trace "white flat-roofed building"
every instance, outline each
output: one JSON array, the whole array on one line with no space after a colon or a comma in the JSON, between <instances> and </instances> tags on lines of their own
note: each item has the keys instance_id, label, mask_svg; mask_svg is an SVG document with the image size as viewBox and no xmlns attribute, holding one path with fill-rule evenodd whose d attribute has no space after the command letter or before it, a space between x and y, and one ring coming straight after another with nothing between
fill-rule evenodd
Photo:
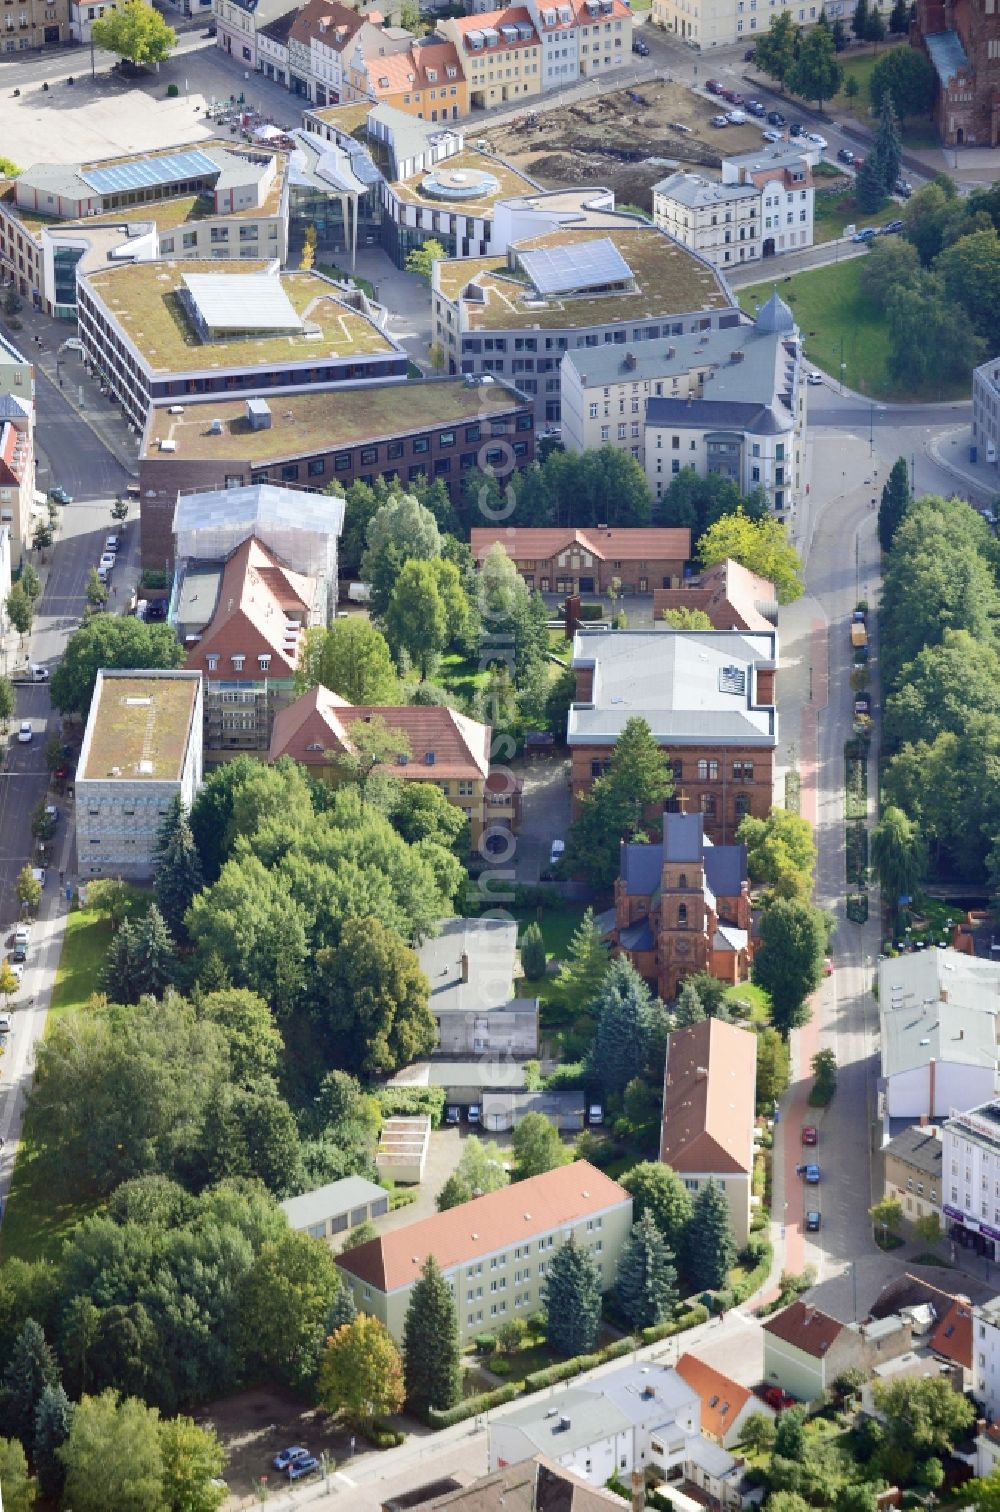
<instances>
[{"instance_id":1,"label":"white flat-roofed building","mask_svg":"<svg viewBox=\"0 0 1000 1512\"><path fill-rule=\"evenodd\" d=\"M77 846L80 877L117 876L142 880L152 876L159 832L174 796L189 810L202 781L202 681L200 673L182 670L134 670L102 669L98 674L77 768L76 787Z\"/></svg>"},{"instance_id":2,"label":"white flat-roofed building","mask_svg":"<svg viewBox=\"0 0 1000 1512\"><path fill-rule=\"evenodd\" d=\"M995 357L973 370L972 413L972 443L976 450L976 460L997 465L1000 458L1000 357Z\"/></svg>"},{"instance_id":3,"label":"white flat-roofed building","mask_svg":"<svg viewBox=\"0 0 1000 1512\"><path fill-rule=\"evenodd\" d=\"M388 1192L384 1187L358 1176L351 1176L280 1202L292 1229L304 1232L315 1238L332 1239L364 1223L385 1215L388 1211Z\"/></svg>"}]
</instances>

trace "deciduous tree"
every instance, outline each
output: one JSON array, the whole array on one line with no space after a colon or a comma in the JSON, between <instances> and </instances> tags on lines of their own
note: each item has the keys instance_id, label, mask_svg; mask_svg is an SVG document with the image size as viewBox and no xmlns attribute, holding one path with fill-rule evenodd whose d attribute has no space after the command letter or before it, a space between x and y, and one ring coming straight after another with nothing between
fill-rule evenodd
<instances>
[{"instance_id":1,"label":"deciduous tree","mask_svg":"<svg viewBox=\"0 0 1000 1512\"><path fill-rule=\"evenodd\" d=\"M670 1250L676 1255L681 1251L684 1234L693 1212L692 1198L681 1179L670 1167L660 1162L653 1161L636 1164L622 1178L622 1184L633 1198L633 1215L638 1220L648 1212L652 1217Z\"/></svg>"},{"instance_id":2,"label":"deciduous tree","mask_svg":"<svg viewBox=\"0 0 1000 1512\"><path fill-rule=\"evenodd\" d=\"M7 596L6 603L7 614L10 623L22 638L30 632L33 620L34 608L31 600L20 583L16 581Z\"/></svg>"},{"instance_id":3,"label":"deciduous tree","mask_svg":"<svg viewBox=\"0 0 1000 1512\"><path fill-rule=\"evenodd\" d=\"M759 36L754 45L756 66L771 78L776 79L783 88L786 80L795 63L798 47L798 32L789 11L782 11L771 16L767 31Z\"/></svg>"},{"instance_id":4,"label":"deciduous tree","mask_svg":"<svg viewBox=\"0 0 1000 1512\"><path fill-rule=\"evenodd\" d=\"M50 680L50 692L53 705L65 714L74 713L87 716L99 668L171 669L182 665L185 653L172 626L161 623L149 623L127 616L99 616L88 621L70 637L61 660Z\"/></svg>"},{"instance_id":5,"label":"deciduous tree","mask_svg":"<svg viewBox=\"0 0 1000 1512\"><path fill-rule=\"evenodd\" d=\"M794 93L817 102L817 108L822 109L823 101L831 99L838 91L843 79L843 70L837 58L832 34L828 28L817 26L805 33L801 41L797 58L787 76L787 83Z\"/></svg>"},{"instance_id":6,"label":"deciduous tree","mask_svg":"<svg viewBox=\"0 0 1000 1512\"><path fill-rule=\"evenodd\" d=\"M240 1297L240 1312L250 1370L278 1378L284 1385L296 1390L307 1390L313 1385L325 1337L324 1326L344 1286L328 1247L299 1232L289 1231L262 1245L243 1281Z\"/></svg>"},{"instance_id":7,"label":"deciduous tree","mask_svg":"<svg viewBox=\"0 0 1000 1512\"><path fill-rule=\"evenodd\" d=\"M811 895L816 859L816 849L811 826L807 820L777 805L764 820L748 815L741 822L737 831L737 841L746 846L749 874L752 882L769 884L778 896L807 898Z\"/></svg>"},{"instance_id":8,"label":"deciduous tree","mask_svg":"<svg viewBox=\"0 0 1000 1512\"><path fill-rule=\"evenodd\" d=\"M514 1129L511 1144L517 1178L524 1179L541 1174L566 1163L572 1158L570 1150L562 1144L557 1129L543 1113L529 1112Z\"/></svg>"},{"instance_id":9,"label":"deciduous tree","mask_svg":"<svg viewBox=\"0 0 1000 1512\"><path fill-rule=\"evenodd\" d=\"M133 1397L119 1402L117 1393L110 1389L95 1397L84 1396L75 1409L69 1436L58 1452L66 1470L64 1502L76 1512L105 1512L113 1506L117 1512L148 1512L163 1505L164 1465L159 1436L159 1413Z\"/></svg>"},{"instance_id":10,"label":"deciduous tree","mask_svg":"<svg viewBox=\"0 0 1000 1512\"><path fill-rule=\"evenodd\" d=\"M786 1038L791 1030L808 1020L806 1000L819 984L826 947L826 929L824 917L817 908L799 901L778 899L764 913L761 925L761 944L754 958L753 979L771 998L774 1024Z\"/></svg>"},{"instance_id":11,"label":"deciduous tree","mask_svg":"<svg viewBox=\"0 0 1000 1512\"><path fill-rule=\"evenodd\" d=\"M368 719L355 719L348 728L349 749L333 755L332 765L340 779L356 784L363 805L367 800L372 780L380 769L390 767L401 758L407 758L412 754L409 740L404 730L396 726L391 726L382 715L373 715Z\"/></svg>"},{"instance_id":12,"label":"deciduous tree","mask_svg":"<svg viewBox=\"0 0 1000 1512\"><path fill-rule=\"evenodd\" d=\"M699 609L692 609L685 606L675 608L663 610L662 619L671 629L680 630L706 630L712 628L712 622L706 611Z\"/></svg>"},{"instance_id":13,"label":"deciduous tree","mask_svg":"<svg viewBox=\"0 0 1000 1512\"><path fill-rule=\"evenodd\" d=\"M319 950L315 962L314 1002L323 1037L347 1068L368 1074L390 1074L433 1050L437 1038L434 1017L429 1006L429 985L414 951L377 918L345 919L338 947Z\"/></svg>"},{"instance_id":14,"label":"deciduous tree","mask_svg":"<svg viewBox=\"0 0 1000 1512\"><path fill-rule=\"evenodd\" d=\"M760 1029L757 1035L757 1058L756 1097L758 1112L765 1114L771 1114L777 1101L788 1087L790 1078L788 1045L776 1028L767 1026Z\"/></svg>"},{"instance_id":15,"label":"deciduous tree","mask_svg":"<svg viewBox=\"0 0 1000 1512\"><path fill-rule=\"evenodd\" d=\"M803 589L800 558L788 540L784 525L774 517L753 521L742 510L719 520L706 531L699 545L698 554L702 566L707 568L730 557L751 571L773 582L779 603L787 605L801 596Z\"/></svg>"},{"instance_id":16,"label":"deciduous tree","mask_svg":"<svg viewBox=\"0 0 1000 1512\"><path fill-rule=\"evenodd\" d=\"M189 1416L178 1416L159 1422L158 1435L163 1465L163 1505L166 1512L214 1512L227 1499L228 1489L220 1480L226 1461L226 1453L214 1428L200 1426Z\"/></svg>"},{"instance_id":17,"label":"deciduous tree","mask_svg":"<svg viewBox=\"0 0 1000 1512\"><path fill-rule=\"evenodd\" d=\"M422 680L426 680L448 641L447 617L444 602L440 594L434 562L410 560L400 570L386 608L385 622L388 638L398 661L407 657L418 667Z\"/></svg>"},{"instance_id":18,"label":"deciduous tree","mask_svg":"<svg viewBox=\"0 0 1000 1512\"><path fill-rule=\"evenodd\" d=\"M124 4L93 23L93 39L95 47L111 52L136 65L156 64L165 61L176 44L176 31L166 23L161 14L143 0L125 0Z\"/></svg>"},{"instance_id":19,"label":"deciduous tree","mask_svg":"<svg viewBox=\"0 0 1000 1512\"><path fill-rule=\"evenodd\" d=\"M936 79L933 66L925 55L916 48L901 47L891 49L881 58L872 71L869 82L869 96L874 109L879 112L884 96L890 96L899 115L903 117L927 114L933 103ZM905 31L908 27L906 0L896 0L890 19L890 29Z\"/></svg>"},{"instance_id":20,"label":"deciduous tree","mask_svg":"<svg viewBox=\"0 0 1000 1512\"><path fill-rule=\"evenodd\" d=\"M590 1352L596 1344L601 1310L601 1279L599 1270L589 1251L576 1243L573 1236L554 1253L549 1261L542 1291L546 1320L546 1334L549 1344L558 1352L568 1357Z\"/></svg>"},{"instance_id":21,"label":"deciduous tree","mask_svg":"<svg viewBox=\"0 0 1000 1512\"><path fill-rule=\"evenodd\" d=\"M399 701L399 686L389 647L384 635L370 620L360 615L353 615L346 619L338 619L329 630L316 626L306 632L304 648L296 674L296 688L300 693L318 684L328 688L354 705L393 705Z\"/></svg>"},{"instance_id":22,"label":"deciduous tree","mask_svg":"<svg viewBox=\"0 0 1000 1512\"><path fill-rule=\"evenodd\" d=\"M15 890L19 901L27 910L32 911L37 908L41 898L42 884L34 875L33 868L26 863L18 874Z\"/></svg>"},{"instance_id":23,"label":"deciduous tree","mask_svg":"<svg viewBox=\"0 0 1000 1512\"><path fill-rule=\"evenodd\" d=\"M423 1417L430 1408L447 1411L462 1398L462 1378L456 1302L433 1255L429 1255L423 1265L420 1278L412 1288L404 1325L403 1350L403 1365L406 1399L411 1409Z\"/></svg>"},{"instance_id":24,"label":"deciduous tree","mask_svg":"<svg viewBox=\"0 0 1000 1512\"><path fill-rule=\"evenodd\" d=\"M317 1390L318 1400L327 1411L340 1414L349 1424L362 1428L369 1426L379 1417L397 1412L403 1404L404 1392L402 1369L399 1351L384 1325L374 1316L361 1313L350 1323L341 1326L329 1339L321 1360Z\"/></svg>"},{"instance_id":25,"label":"deciduous tree","mask_svg":"<svg viewBox=\"0 0 1000 1512\"><path fill-rule=\"evenodd\" d=\"M581 798L579 813L570 830L566 860L567 867L584 872L595 887L611 887L619 872L621 840L631 840L645 833L650 813L657 815L674 788L667 758L656 742L647 721L640 716L629 716L615 745L607 770L595 780L592 789Z\"/></svg>"},{"instance_id":26,"label":"deciduous tree","mask_svg":"<svg viewBox=\"0 0 1000 1512\"><path fill-rule=\"evenodd\" d=\"M405 564L413 560L431 561L441 555L441 537L433 514L412 495L402 494L390 497L373 515L367 529L367 547L361 565L361 572L371 591L371 610L379 619L385 615L395 583Z\"/></svg>"},{"instance_id":27,"label":"deciduous tree","mask_svg":"<svg viewBox=\"0 0 1000 1512\"><path fill-rule=\"evenodd\" d=\"M483 1143L476 1135L470 1135L463 1143L462 1154L456 1168L448 1178L437 1197L438 1210L443 1211L470 1200L474 1197L498 1190L507 1185L510 1179L499 1147L491 1143Z\"/></svg>"},{"instance_id":28,"label":"deciduous tree","mask_svg":"<svg viewBox=\"0 0 1000 1512\"><path fill-rule=\"evenodd\" d=\"M413 248L409 253L406 264L406 271L430 281L434 262L448 259L448 254L442 243L435 238L429 238L420 245Z\"/></svg>"},{"instance_id":29,"label":"deciduous tree","mask_svg":"<svg viewBox=\"0 0 1000 1512\"><path fill-rule=\"evenodd\" d=\"M886 904L895 910L902 896L914 896L919 889L927 870L927 849L919 828L900 808L888 804L883 811L881 820L871 833L871 857L872 867L882 888Z\"/></svg>"},{"instance_id":30,"label":"deciduous tree","mask_svg":"<svg viewBox=\"0 0 1000 1512\"><path fill-rule=\"evenodd\" d=\"M4 1512L33 1512L36 1502L36 1483L29 1475L26 1457L21 1443L17 1439L0 1438L0 1483L2 1487Z\"/></svg>"}]
</instances>

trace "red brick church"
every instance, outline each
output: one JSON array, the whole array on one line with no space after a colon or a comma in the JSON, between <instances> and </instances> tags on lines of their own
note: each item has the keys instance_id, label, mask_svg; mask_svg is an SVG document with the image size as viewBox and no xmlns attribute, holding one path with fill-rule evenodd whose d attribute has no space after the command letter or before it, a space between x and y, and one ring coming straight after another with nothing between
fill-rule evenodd
<instances>
[{"instance_id":1,"label":"red brick church","mask_svg":"<svg viewBox=\"0 0 1000 1512\"><path fill-rule=\"evenodd\" d=\"M938 88L934 110L935 121L943 142L950 146L973 145L995 147L1000 143L1000 7L995 0L916 0L917 12L910 39L927 54L937 74Z\"/></svg>"}]
</instances>

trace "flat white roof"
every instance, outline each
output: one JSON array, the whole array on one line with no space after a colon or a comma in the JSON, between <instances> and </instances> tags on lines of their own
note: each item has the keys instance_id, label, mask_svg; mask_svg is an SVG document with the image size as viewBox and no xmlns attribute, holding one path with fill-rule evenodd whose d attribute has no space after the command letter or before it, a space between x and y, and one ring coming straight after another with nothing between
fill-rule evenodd
<instances>
[{"instance_id":1,"label":"flat white roof","mask_svg":"<svg viewBox=\"0 0 1000 1512\"><path fill-rule=\"evenodd\" d=\"M930 1060L983 1067L995 1065L997 1053L996 1017L1000 1008L1000 965L949 949L930 949L883 960L879 964L879 1007L882 1026L882 1075L888 1077L927 1065Z\"/></svg>"},{"instance_id":2,"label":"flat white roof","mask_svg":"<svg viewBox=\"0 0 1000 1512\"><path fill-rule=\"evenodd\" d=\"M284 290L278 274L260 273L239 274L183 274L183 282L204 324L213 331L300 331L303 323Z\"/></svg>"}]
</instances>

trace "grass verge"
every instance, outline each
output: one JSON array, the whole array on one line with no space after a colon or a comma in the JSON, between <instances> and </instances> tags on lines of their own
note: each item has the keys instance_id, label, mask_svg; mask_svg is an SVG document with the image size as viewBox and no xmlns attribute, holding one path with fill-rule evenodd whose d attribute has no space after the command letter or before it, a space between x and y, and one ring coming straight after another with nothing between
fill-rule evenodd
<instances>
[{"instance_id":1,"label":"grass verge","mask_svg":"<svg viewBox=\"0 0 1000 1512\"><path fill-rule=\"evenodd\" d=\"M100 970L111 942L112 930L110 920L93 912L76 911L67 916L63 945L56 973L47 1020L47 1030L56 1019L72 1009L85 1007L94 993L98 991Z\"/></svg>"},{"instance_id":2,"label":"grass verge","mask_svg":"<svg viewBox=\"0 0 1000 1512\"><path fill-rule=\"evenodd\" d=\"M757 1024L768 1024L771 1019L771 1003L768 994L751 982L742 982L729 987L724 994L724 1001L728 1004L749 1004L750 1012L743 1015L749 1022Z\"/></svg>"},{"instance_id":3,"label":"grass verge","mask_svg":"<svg viewBox=\"0 0 1000 1512\"><path fill-rule=\"evenodd\" d=\"M900 206L893 200L887 200L879 211L869 213L859 208L854 193L854 180L846 180L840 185L818 191L815 198L814 243L827 242L843 235L847 225L866 226L880 226L900 217Z\"/></svg>"}]
</instances>

